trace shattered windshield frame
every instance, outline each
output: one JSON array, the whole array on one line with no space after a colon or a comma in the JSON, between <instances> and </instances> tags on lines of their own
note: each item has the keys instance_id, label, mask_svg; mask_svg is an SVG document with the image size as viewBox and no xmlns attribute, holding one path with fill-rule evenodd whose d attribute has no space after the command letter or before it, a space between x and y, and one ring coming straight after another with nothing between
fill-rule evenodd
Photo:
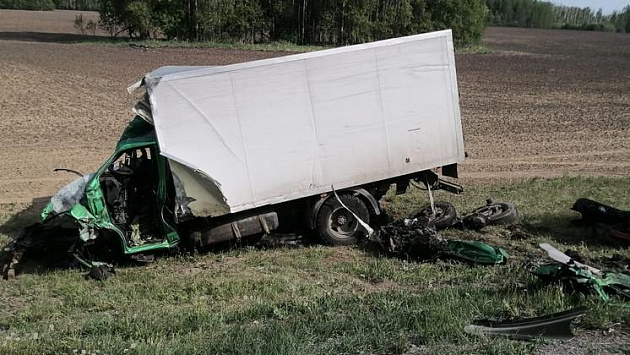
<instances>
[{"instance_id":1,"label":"shattered windshield frame","mask_svg":"<svg viewBox=\"0 0 630 355\"><path fill-rule=\"evenodd\" d=\"M50 208L45 209L52 211L56 215L66 212L72 209L73 206L80 202L85 194L86 186L95 174L91 173L76 179L61 189L50 200Z\"/></svg>"}]
</instances>

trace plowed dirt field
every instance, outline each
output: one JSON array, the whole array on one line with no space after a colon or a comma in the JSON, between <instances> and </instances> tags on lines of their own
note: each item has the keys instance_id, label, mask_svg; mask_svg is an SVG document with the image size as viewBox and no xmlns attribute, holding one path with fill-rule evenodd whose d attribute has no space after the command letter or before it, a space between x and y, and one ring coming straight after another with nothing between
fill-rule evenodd
<instances>
[{"instance_id":1,"label":"plowed dirt field","mask_svg":"<svg viewBox=\"0 0 630 355\"><path fill-rule=\"evenodd\" d=\"M492 54L463 54L457 56L457 61L466 149L471 155L461 169L463 180L514 179L582 174L623 175L630 171L630 35L570 31L488 28L484 42L493 50ZM119 46L68 43L74 37L71 23L55 26L57 22L39 19L36 12L30 24L24 24L24 13L0 10L0 203L29 203L34 197L49 196L74 177L67 173L54 173L53 168L62 167L88 172L97 168L112 151L115 143L132 115L130 110L136 98L127 94L126 87L148 72L162 65L221 65L283 55L287 53L213 49L168 48L162 49L141 49ZM60 16L66 22L72 13L63 12Z\"/></svg>"}]
</instances>

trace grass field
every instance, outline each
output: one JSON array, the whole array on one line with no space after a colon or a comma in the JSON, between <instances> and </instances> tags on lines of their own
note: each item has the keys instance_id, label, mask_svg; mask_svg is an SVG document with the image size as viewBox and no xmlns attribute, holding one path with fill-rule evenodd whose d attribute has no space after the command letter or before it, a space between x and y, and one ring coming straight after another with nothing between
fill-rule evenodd
<instances>
[{"instance_id":1,"label":"grass field","mask_svg":"<svg viewBox=\"0 0 630 355\"><path fill-rule=\"evenodd\" d=\"M482 267L446 261L425 264L383 257L360 247L335 248L318 245L296 249L260 250L236 246L207 254L162 258L150 266L119 268L115 277L103 282L85 281L80 270L63 270L25 275L2 285L0 312L0 353L6 354L79 352L116 354L225 353L346 354L369 353L521 353L565 351L578 343L581 350L597 353L628 351L630 309L604 303L595 297L567 293L558 285L542 285L529 272L531 262L545 260L544 254L536 247L539 242L550 242L562 250L575 249L592 258L620 253L630 258L630 252L609 240L569 226L569 221L578 215L568 209L578 197L589 197L624 208L630 208L630 197L626 193L630 178L562 178L546 180L530 180L522 183L472 186L464 197L438 193L439 198L451 201L463 212L483 203L487 197L516 202L523 219L518 229L524 237L513 239L507 229L495 227L479 232L446 232L449 237L483 241L504 247L513 257L505 266ZM591 309L578 323L577 334L579 341L560 345L474 337L463 333L463 327L473 319L487 317L530 317L563 310L584 304ZM416 190L401 196L387 195L383 202L394 217L402 217L427 200L424 192Z\"/></svg>"}]
</instances>

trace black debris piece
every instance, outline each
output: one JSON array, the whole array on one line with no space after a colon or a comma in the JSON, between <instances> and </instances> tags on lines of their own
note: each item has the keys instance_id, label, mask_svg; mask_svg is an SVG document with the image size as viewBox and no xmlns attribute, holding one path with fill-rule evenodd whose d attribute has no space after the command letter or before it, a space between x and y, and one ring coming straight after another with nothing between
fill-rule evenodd
<instances>
[{"instance_id":1,"label":"black debris piece","mask_svg":"<svg viewBox=\"0 0 630 355\"><path fill-rule=\"evenodd\" d=\"M306 240L302 235L290 233L285 234L273 234L265 235L256 243L256 247L265 249L266 248L270 248L287 247L296 248L301 247L306 245Z\"/></svg>"},{"instance_id":2,"label":"black debris piece","mask_svg":"<svg viewBox=\"0 0 630 355\"><path fill-rule=\"evenodd\" d=\"M135 254L130 257L132 261L134 261L141 264L146 264L151 263L155 261L155 254Z\"/></svg>"},{"instance_id":3,"label":"black debris piece","mask_svg":"<svg viewBox=\"0 0 630 355\"><path fill-rule=\"evenodd\" d=\"M85 280L91 279L101 281L103 281L112 276L116 274L113 266L108 264L103 264L98 266L93 266L90 270L85 276Z\"/></svg>"},{"instance_id":4,"label":"black debris piece","mask_svg":"<svg viewBox=\"0 0 630 355\"><path fill-rule=\"evenodd\" d=\"M623 211L603 204L586 198L581 198L576 201L571 209L581 214L582 219L575 222L575 224L592 225L599 223L609 225L625 224L626 226L630 221L630 211Z\"/></svg>"},{"instance_id":5,"label":"black debris piece","mask_svg":"<svg viewBox=\"0 0 630 355\"><path fill-rule=\"evenodd\" d=\"M629 273L627 272L630 271L630 258L625 257L620 254L615 254L610 257L601 257L593 259L593 262L598 265L600 265L608 269Z\"/></svg>"},{"instance_id":6,"label":"black debris piece","mask_svg":"<svg viewBox=\"0 0 630 355\"><path fill-rule=\"evenodd\" d=\"M540 338L545 339L549 339L568 340L574 337L570 325L573 320L587 312L587 307L579 307L573 309L545 316L512 321L508 321L502 322L490 320L478 320L469 325L465 326L464 331L469 334L490 336L507 337L512 339L527 340Z\"/></svg>"},{"instance_id":7,"label":"black debris piece","mask_svg":"<svg viewBox=\"0 0 630 355\"><path fill-rule=\"evenodd\" d=\"M446 239L442 238L434 229L426 227L431 222L424 218L415 218L395 221L387 225L383 226L372 235L372 240L379 244L381 248L389 253L399 256L404 256L424 261L429 261L436 260L446 249L447 243Z\"/></svg>"},{"instance_id":8,"label":"black debris piece","mask_svg":"<svg viewBox=\"0 0 630 355\"><path fill-rule=\"evenodd\" d=\"M580 227L592 227L602 235L611 237L623 243L630 243L630 211L624 211L589 199L581 198L576 201L571 209L581 214L581 219L572 221L571 224Z\"/></svg>"},{"instance_id":9,"label":"black debris piece","mask_svg":"<svg viewBox=\"0 0 630 355\"><path fill-rule=\"evenodd\" d=\"M584 255L582 255L579 251L570 249L566 251L565 250L565 254L573 260L581 263L585 263L587 261Z\"/></svg>"}]
</instances>

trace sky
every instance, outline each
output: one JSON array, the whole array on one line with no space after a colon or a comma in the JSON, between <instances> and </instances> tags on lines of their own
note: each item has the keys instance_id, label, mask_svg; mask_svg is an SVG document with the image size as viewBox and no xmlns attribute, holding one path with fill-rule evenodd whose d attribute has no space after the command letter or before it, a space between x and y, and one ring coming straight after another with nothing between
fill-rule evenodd
<instances>
[{"instance_id":1,"label":"sky","mask_svg":"<svg viewBox=\"0 0 630 355\"><path fill-rule=\"evenodd\" d=\"M630 5L630 0L554 0L553 2L560 5L575 6L583 8L585 7L589 7L595 11L602 7L604 14L609 14L616 10L622 10L625 6Z\"/></svg>"}]
</instances>

